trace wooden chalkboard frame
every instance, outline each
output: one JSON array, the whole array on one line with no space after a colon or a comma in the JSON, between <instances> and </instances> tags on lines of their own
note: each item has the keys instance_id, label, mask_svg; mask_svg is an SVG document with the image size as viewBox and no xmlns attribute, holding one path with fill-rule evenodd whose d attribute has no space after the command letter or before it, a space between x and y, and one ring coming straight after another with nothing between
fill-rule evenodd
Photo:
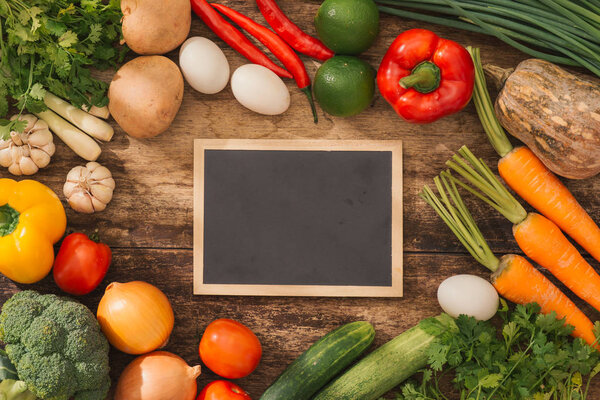
<instances>
[{"instance_id":1,"label":"wooden chalkboard frame","mask_svg":"<svg viewBox=\"0 0 600 400\"><path fill-rule=\"evenodd\" d=\"M273 296L313 296L336 297L403 297L403 249L402 158L402 142L394 140L289 140L267 139L194 139L194 294L199 295ZM384 151L392 153L392 268L392 286L340 286L318 285L265 285L243 284L207 284L203 282L204 259L204 157L205 150L261 150L284 151Z\"/></svg>"}]
</instances>

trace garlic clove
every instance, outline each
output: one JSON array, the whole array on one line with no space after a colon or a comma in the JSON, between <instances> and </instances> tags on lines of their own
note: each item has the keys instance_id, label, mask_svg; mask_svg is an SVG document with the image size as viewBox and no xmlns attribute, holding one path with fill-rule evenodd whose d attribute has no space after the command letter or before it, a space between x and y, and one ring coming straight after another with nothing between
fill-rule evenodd
<instances>
[{"instance_id":1,"label":"garlic clove","mask_svg":"<svg viewBox=\"0 0 600 400\"><path fill-rule=\"evenodd\" d=\"M52 142L51 142L39 148L42 150L46 153L47 153L49 157L52 157L54 155L55 151L55 144Z\"/></svg>"},{"instance_id":2,"label":"garlic clove","mask_svg":"<svg viewBox=\"0 0 600 400\"><path fill-rule=\"evenodd\" d=\"M12 152L10 148L4 148L0 150L0 166L5 167L9 167L12 163Z\"/></svg>"},{"instance_id":3,"label":"garlic clove","mask_svg":"<svg viewBox=\"0 0 600 400\"><path fill-rule=\"evenodd\" d=\"M32 161L37 167L42 168L46 167L50 162L51 158L49 154L44 151L40 149L35 149L35 148L30 150L31 156L30 155Z\"/></svg>"},{"instance_id":4,"label":"garlic clove","mask_svg":"<svg viewBox=\"0 0 600 400\"><path fill-rule=\"evenodd\" d=\"M32 129L32 131L44 130L48 130L49 132L49 127L47 123L43 120L39 118Z\"/></svg>"},{"instance_id":5,"label":"garlic clove","mask_svg":"<svg viewBox=\"0 0 600 400\"><path fill-rule=\"evenodd\" d=\"M95 211L98 212L103 211L106 207L106 203L102 201L95 197L92 197L91 200Z\"/></svg>"},{"instance_id":6,"label":"garlic clove","mask_svg":"<svg viewBox=\"0 0 600 400\"><path fill-rule=\"evenodd\" d=\"M75 182L68 180L63 187L63 192L65 196L67 199L73 195L78 189L79 191L79 186L77 182Z\"/></svg>"},{"instance_id":7,"label":"garlic clove","mask_svg":"<svg viewBox=\"0 0 600 400\"><path fill-rule=\"evenodd\" d=\"M112 176L110 172L106 167L100 166L91 171L90 178L94 180L99 181L109 178Z\"/></svg>"},{"instance_id":8,"label":"garlic clove","mask_svg":"<svg viewBox=\"0 0 600 400\"><path fill-rule=\"evenodd\" d=\"M85 180L87 173L87 171L85 167L81 166L76 166L78 167L75 167L68 173L67 177L67 181L78 183L81 181Z\"/></svg>"},{"instance_id":9,"label":"garlic clove","mask_svg":"<svg viewBox=\"0 0 600 400\"><path fill-rule=\"evenodd\" d=\"M93 197L102 202L106 204L107 203L112 199L113 194L113 190L111 187L105 186L101 184L93 184L95 185L91 185L91 193Z\"/></svg>"},{"instance_id":10,"label":"garlic clove","mask_svg":"<svg viewBox=\"0 0 600 400\"><path fill-rule=\"evenodd\" d=\"M41 147L51 142L53 142L53 138L51 132L47 129L43 130L37 130L30 134L27 140L28 144L35 147Z\"/></svg>"},{"instance_id":11,"label":"garlic clove","mask_svg":"<svg viewBox=\"0 0 600 400\"><path fill-rule=\"evenodd\" d=\"M12 174L18 176L22 175L22 174L19 163L11 163L9 167L8 166L8 171Z\"/></svg>"},{"instance_id":12,"label":"garlic clove","mask_svg":"<svg viewBox=\"0 0 600 400\"><path fill-rule=\"evenodd\" d=\"M89 214L94 213L95 210L93 205L92 198L90 195L82 191L76 191L69 196L68 197L68 202L72 208L76 211L81 213L85 213Z\"/></svg>"},{"instance_id":13,"label":"garlic clove","mask_svg":"<svg viewBox=\"0 0 600 400\"><path fill-rule=\"evenodd\" d=\"M19 164L20 169L23 175L32 175L36 173L39 169L35 162L29 157L22 157Z\"/></svg>"}]
</instances>

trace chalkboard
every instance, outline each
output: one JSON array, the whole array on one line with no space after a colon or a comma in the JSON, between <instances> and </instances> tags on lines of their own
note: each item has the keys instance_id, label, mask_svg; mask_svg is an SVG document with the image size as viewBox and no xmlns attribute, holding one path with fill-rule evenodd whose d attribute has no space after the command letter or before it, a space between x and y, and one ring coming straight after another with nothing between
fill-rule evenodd
<instances>
[{"instance_id":1,"label":"chalkboard","mask_svg":"<svg viewBox=\"0 0 600 400\"><path fill-rule=\"evenodd\" d=\"M194 294L250 295L367 296L400 297L402 292L402 154L400 141L206 140L195 140L194 209Z\"/></svg>"}]
</instances>

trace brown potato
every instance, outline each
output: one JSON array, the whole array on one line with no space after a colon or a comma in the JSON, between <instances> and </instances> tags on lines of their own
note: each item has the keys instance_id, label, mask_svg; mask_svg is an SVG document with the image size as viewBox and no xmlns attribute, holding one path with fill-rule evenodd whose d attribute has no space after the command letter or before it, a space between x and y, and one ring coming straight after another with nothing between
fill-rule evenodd
<instances>
[{"instance_id":1,"label":"brown potato","mask_svg":"<svg viewBox=\"0 0 600 400\"><path fill-rule=\"evenodd\" d=\"M188 36L191 24L191 6L189 0L121 0L121 8L123 13L122 28L124 40L134 52L144 55L154 55L166 53L178 47Z\"/></svg>"},{"instance_id":2,"label":"brown potato","mask_svg":"<svg viewBox=\"0 0 600 400\"><path fill-rule=\"evenodd\" d=\"M125 132L136 138L146 138L153 137L165 131L170 126L178 111L182 102L184 85L182 75L176 64L164 56L140 56L130 61L121 67L114 76L108 91L110 113Z\"/></svg>"}]
</instances>

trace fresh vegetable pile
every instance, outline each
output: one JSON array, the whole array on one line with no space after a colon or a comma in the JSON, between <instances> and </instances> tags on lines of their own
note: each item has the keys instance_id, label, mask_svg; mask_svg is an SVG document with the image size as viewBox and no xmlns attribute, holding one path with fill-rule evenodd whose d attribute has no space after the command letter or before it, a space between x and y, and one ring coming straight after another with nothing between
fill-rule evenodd
<instances>
[{"instance_id":1,"label":"fresh vegetable pile","mask_svg":"<svg viewBox=\"0 0 600 400\"><path fill-rule=\"evenodd\" d=\"M416 1L394 0L376 0L382 12L403 17L495 36L506 43L534 57L561 64L584 67L600 77L600 6L594 0L541 0L519 1L489 0L426 0ZM444 17L416 12L414 10L444 14ZM534 48L541 48L548 52L539 51Z\"/></svg>"},{"instance_id":2,"label":"fresh vegetable pile","mask_svg":"<svg viewBox=\"0 0 600 400\"><path fill-rule=\"evenodd\" d=\"M120 39L121 33L119 1L112 0L107 4L97 0L84 0L79 4L65 0L48 1L44 0L0 0L0 115L6 115L11 105L15 104L21 114L26 111L34 113L45 110L44 97L46 89L79 107L105 106L109 103L106 94L107 84L92 77L89 67L104 69L113 66L123 58L126 48L115 48L114 43ZM25 126L15 121L3 123L0 138L6 139L11 130L22 131Z\"/></svg>"},{"instance_id":3,"label":"fresh vegetable pile","mask_svg":"<svg viewBox=\"0 0 600 400\"><path fill-rule=\"evenodd\" d=\"M30 175L49 165L56 150L53 133L88 163L70 169L62 193L73 210L83 213L102 212L112 199L116 183L109 169L95 161L102 155L98 141L111 141L115 130L106 120L110 115L133 138L146 139L167 131L175 119L184 98L184 80L203 95L221 92L230 82L233 95L245 108L264 115L280 115L289 108L292 99L283 78L292 79L308 99L315 122L318 118L312 95L326 113L347 118L367 110L375 95L375 86L400 117L411 123L429 123L462 110L472 99L488 138L500 158L497 169L505 184L540 212L530 213L483 161L463 145L434 179L435 191L425 185L420 196L432 207L476 261L492 272L489 280L470 275L456 275L445 280L438 288L438 300L445 313L423 320L363 357L375 339L375 328L367 321L350 322L326 334L290 364L263 394L260 400L375 400L420 372L421 381L404 383L398 400L445 400L456 394L462 400L586 400L590 380L600 372L600 323L594 324L577 305L525 257L514 253L498 258L492 251L462 196L463 190L489 205L513 223L513 235L523 253L556 277L575 294L600 311L600 276L567 237L572 238L600 261L600 229L553 172L572 178L586 178L599 172L600 89L596 81L572 75L552 63L583 67L600 76L600 5L597 0L424 0L324 0L313 21L319 40L299 29L272 0L255 0L268 27L227 6L200 0L0 0L0 116L16 108L17 114L0 121L0 164L14 175ZM104 400L110 388L108 346L137 357L123 371L114 390L116 400L195 400L250 400L248 393L230 380L247 377L260 367L263 351L260 336L241 323L224 317L206 324L197 351L204 365L220 377L198 392L197 379L202 369L163 349L170 339L177 319L169 299L157 286L141 281L108 284L94 316L86 307L71 299L22 290L3 304L0 319L0 400ZM52 268L56 286L73 295L85 295L96 289L105 277L113 258L109 247L81 233L66 234L66 213L57 194L37 181L0 179L0 272L17 283L32 284L46 277ZM420 28L398 33L377 70L359 57L379 38L379 11L495 36L538 59L526 60L509 72L490 65L484 69L500 83L501 91L494 105L489 95L479 51ZM253 63L240 66L230 75L229 61L217 44L204 37L189 37L193 11L217 36ZM120 67L109 84L92 77L92 68ZM298 52L322 62L312 80ZM252 42L241 30L256 38L281 62L281 66ZM532 148L512 146L503 128ZM179 47L179 65L163 55ZM129 47L140 56L120 65ZM492 320L501 304L499 332ZM517 304L512 312L504 299ZM62 237L57 257L53 254ZM449 380L453 393L446 393Z\"/></svg>"},{"instance_id":4,"label":"fresh vegetable pile","mask_svg":"<svg viewBox=\"0 0 600 400\"><path fill-rule=\"evenodd\" d=\"M452 381L460 399L489 399L508 400L531 399L586 399L591 379L600 371L600 353L579 339L573 341L569 339L572 327L563 325L563 320L556 319L556 314L539 315L540 308L535 304L517 306L514 312L509 312L506 306L500 313L504 321L499 333L493 324L462 315L455 320L459 331L443 334L438 342L431 345L428 350L428 368L424 370L420 384L408 383L403 386L399 400L449 399L451 395L440 390L440 380L451 370L453 377ZM595 325L596 336L600 333L600 325Z\"/></svg>"}]
</instances>

